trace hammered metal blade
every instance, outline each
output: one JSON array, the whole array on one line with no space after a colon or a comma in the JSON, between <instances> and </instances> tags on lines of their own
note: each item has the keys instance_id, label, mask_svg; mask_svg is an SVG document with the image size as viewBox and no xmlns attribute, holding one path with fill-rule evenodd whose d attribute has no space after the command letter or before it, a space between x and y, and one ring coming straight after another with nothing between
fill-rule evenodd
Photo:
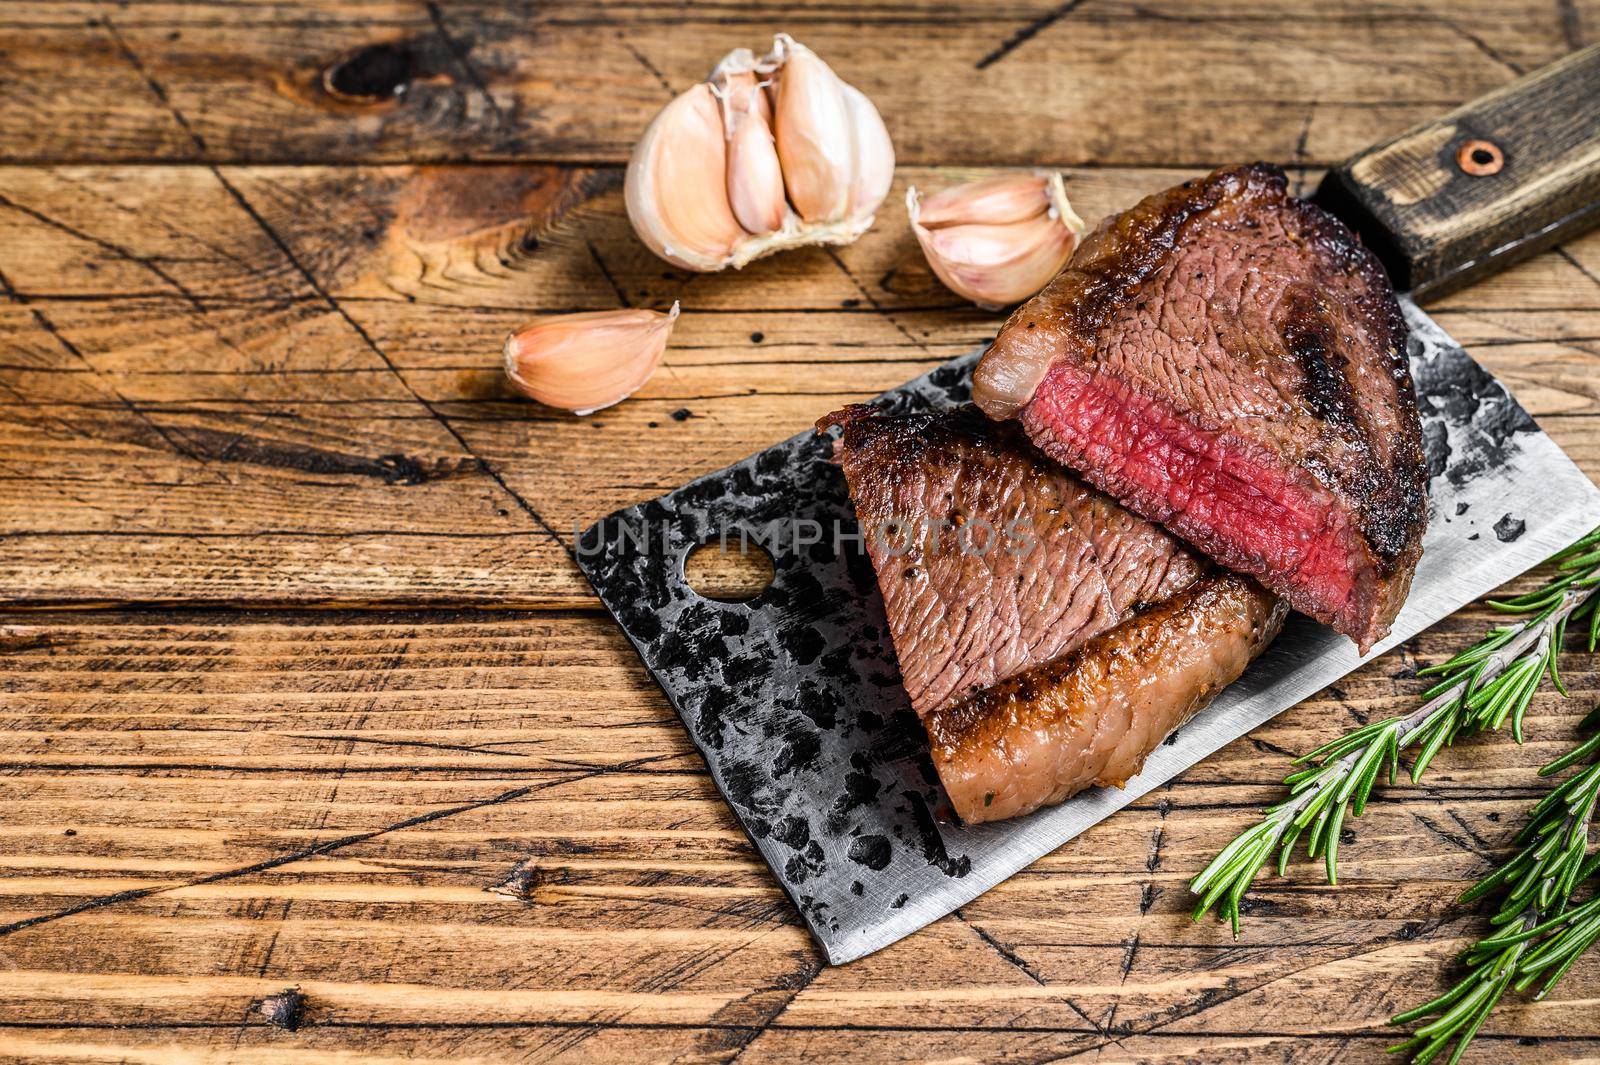
<instances>
[{"instance_id":1,"label":"hammered metal blade","mask_svg":"<svg viewBox=\"0 0 1600 1065\"><path fill-rule=\"evenodd\" d=\"M1362 661L1350 641L1299 615L1244 676L1148 759L1143 772L1123 789L1093 789L1057 807L1009 822L968 827L952 819L928 758L924 735L901 690L872 569L857 544L834 550L834 533L855 530L853 510L827 441L808 431L663 497L605 518L580 538L580 566L676 709L731 807L833 964L860 958L943 916L1256 726L1348 673ZM1515 576L1600 522L1600 493L1498 383L1409 300L1403 298L1430 462L1432 518L1409 601L1378 654ZM683 558L699 543L741 525L752 535L777 536L774 585L748 604L702 599L684 583ZM975 353L952 361L880 398L892 409L913 410L964 403Z\"/></svg>"}]
</instances>

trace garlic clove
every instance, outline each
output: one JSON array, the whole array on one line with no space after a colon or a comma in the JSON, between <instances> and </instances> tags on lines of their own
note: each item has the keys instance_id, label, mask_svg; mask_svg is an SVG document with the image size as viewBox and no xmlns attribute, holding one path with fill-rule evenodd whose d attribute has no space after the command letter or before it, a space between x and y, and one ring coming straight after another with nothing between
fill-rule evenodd
<instances>
[{"instance_id":1,"label":"garlic clove","mask_svg":"<svg viewBox=\"0 0 1600 1065\"><path fill-rule=\"evenodd\" d=\"M908 190L906 203L912 227L931 269L948 288L986 309L996 309L1025 300L1043 288L1068 263L1085 227L1066 199L1064 179L1058 172L1042 176L1006 176L947 189L923 203L915 188Z\"/></svg>"},{"instance_id":2,"label":"garlic clove","mask_svg":"<svg viewBox=\"0 0 1600 1065\"><path fill-rule=\"evenodd\" d=\"M785 34L776 35L774 54L781 64L773 77L775 143L790 201L802 219L808 222L831 222L845 218L851 204L852 180L855 170L853 158L855 138L843 83L820 57Z\"/></svg>"},{"instance_id":3,"label":"garlic clove","mask_svg":"<svg viewBox=\"0 0 1600 1065\"><path fill-rule=\"evenodd\" d=\"M542 403L583 415L614 405L638 390L651 376L664 355L669 335L680 312L676 301L668 313L637 309L559 315L539 320L510 335L504 349L506 377L518 391Z\"/></svg>"},{"instance_id":4,"label":"garlic clove","mask_svg":"<svg viewBox=\"0 0 1600 1065\"><path fill-rule=\"evenodd\" d=\"M728 152L720 106L709 85L702 82L671 101L652 121L630 159L625 186L625 200L630 220L641 239L658 255L679 266L702 271L719 269L746 235L729 202L726 177Z\"/></svg>"},{"instance_id":5,"label":"garlic clove","mask_svg":"<svg viewBox=\"0 0 1600 1065\"><path fill-rule=\"evenodd\" d=\"M1077 243L1076 234L1056 220L1044 215L1027 220L996 225L977 223L947 226L932 230L913 225L929 265L944 284L958 294L987 309L996 309L1025 300L1039 291L1065 265Z\"/></svg>"},{"instance_id":6,"label":"garlic clove","mask_svg":"<svg viewBox=\"0 0 1600 1065\"><path fill-rule=\"evenodd\" d=\"M952 224L975 223L1003 224L1025 220L1043 214L1049 206L1047 179L1044 175L1008 174L945 189L920 201L919 222L930 230Z\"/></svg>"},{"instance_id":7,"label":"garlic clove","mask_svg":"<svg viewBox=\"0 0 1600 1065\"><path fill-rule=\"evenodd\" d=\"M772 132L770 105L752 70L725 75L719 85L714 80L713 89L721 102L728 143L726 173L728 199L735 217L745 230L756 235L770 234L782 228L788 211L783 175Z\"/></svg>"},{"instance_id":8,"label":"garlic clove","mask_svg":"<svg viewBox=\"0 0 1600 1065\"><path fill-rule=\"evenodd\" d=\"M893 179L895 160L893 146L880 114L868 98L853 86L841 82L851 121L854 171L852 176L848 214L853 219L871 215L886 197Z\"/></svg>"},{"instance_id":9,"label":"garlic clove","mask_svg":"<svg viewBox=\"0 0 1600 1065\"><path fill-rule=\"evenodd\" d=\"M746 68L732 68L726 58L714 72L709 82L714 95L722 104L725 125L729 116L734 111L757 114L770 129L772 118L771 104L753 66ZM748 49L738 49L736 53L741 52L748 56Z\"/></svg>"}]
</instances>

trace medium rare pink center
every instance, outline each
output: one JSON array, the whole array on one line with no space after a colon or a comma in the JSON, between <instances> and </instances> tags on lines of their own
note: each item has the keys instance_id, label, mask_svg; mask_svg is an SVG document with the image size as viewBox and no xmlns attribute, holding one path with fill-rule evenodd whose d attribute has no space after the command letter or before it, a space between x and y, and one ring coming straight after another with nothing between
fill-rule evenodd
<instances>
[{"instance_id":1,"label":"medium rare pink center","mask_svg":"<svg viewBox=\"0 0 1600 1065\"><path fill-rule=\"evenodd\" d=\"M1352 532L1332 496L1278 456L1227 433L1202 429L1177 412L1170 404L1140 392L1120 377L1061 361L1050 369L1022 416L1031 437L1061 462L1085 472L1091 481L1149 519L1161 522L1230 568L1253 574L1293 574L1300 607L1337 615L1345 612L1356 590L1350 547Z\"/></svg>"}]
</instances>

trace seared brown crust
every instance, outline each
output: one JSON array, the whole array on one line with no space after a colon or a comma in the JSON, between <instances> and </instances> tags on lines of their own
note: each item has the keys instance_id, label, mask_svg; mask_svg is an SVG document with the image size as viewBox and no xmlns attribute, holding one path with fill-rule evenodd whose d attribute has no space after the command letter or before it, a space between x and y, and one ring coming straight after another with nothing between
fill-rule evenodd
<instances>
[{"instance_id":1,"label":"seared brown crust","mask_svg":"<svg viewBox=\"0 0 1600 1065\"><path fill-rule=\"evenodd\" d=\"M926 717L935 767L956 811L967 822L991 821L1020 815L1059 802L1090 786L1120 786L1139 772L1148 753L1234 679L1278 633L1288 608L1250 579L1219 571L1089 641L1076 652L991 687Z\"/></svg>"},{"instance_id":2,"label":"seared brown crust","mask_svg":"<svg viewBox=\"0 0 1600 1065\"><path fill-rule=\"evenodd\" d=\"M1259 163L1223 170L1157 194L1105 222L1081 245L1068 267L1041 293L1014 313L974 374L974 400L993 418L1021 416L1036 444L1066 462L1072 457L1052 447L1049 424L1024 410L1048 371L1059 362L1117 376L1207 433L1282 456L1284 468L1336 502L1358 541L1358 620L1332 616L1239 557L1228 557L1181 525L1184 514L1161 515L1090 467L1080 469L1086 478L1146 517L1162 521L1228 565L1255 572L1298 607L1337 624L1365 648L1382 636L1406 598L1426 522L1426 466L1406 347L1407 329L1382 266L1339 221L1313 205L1288 196L1282 170Z\"/></svg>"}]
</instances>

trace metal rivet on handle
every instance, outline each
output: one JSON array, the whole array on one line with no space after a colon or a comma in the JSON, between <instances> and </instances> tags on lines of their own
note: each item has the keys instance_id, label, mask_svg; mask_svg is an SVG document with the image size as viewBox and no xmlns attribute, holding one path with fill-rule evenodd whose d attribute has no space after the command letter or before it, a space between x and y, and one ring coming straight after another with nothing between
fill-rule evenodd
<instances>
[{"instance_id":1,"label":"metal rivet on handle","mask_svg":"<svg viewBox=\"0 0 1600 1065\"><path fill-rule=\"evenodd\" d=\"M1457 151L1456 160L1458 167L1469 176L1479 177L1497 174L1504 167L1504 157L1500 147L1489 141L1476 139L1465 142Z\"/></svg>"}]
</instances>

